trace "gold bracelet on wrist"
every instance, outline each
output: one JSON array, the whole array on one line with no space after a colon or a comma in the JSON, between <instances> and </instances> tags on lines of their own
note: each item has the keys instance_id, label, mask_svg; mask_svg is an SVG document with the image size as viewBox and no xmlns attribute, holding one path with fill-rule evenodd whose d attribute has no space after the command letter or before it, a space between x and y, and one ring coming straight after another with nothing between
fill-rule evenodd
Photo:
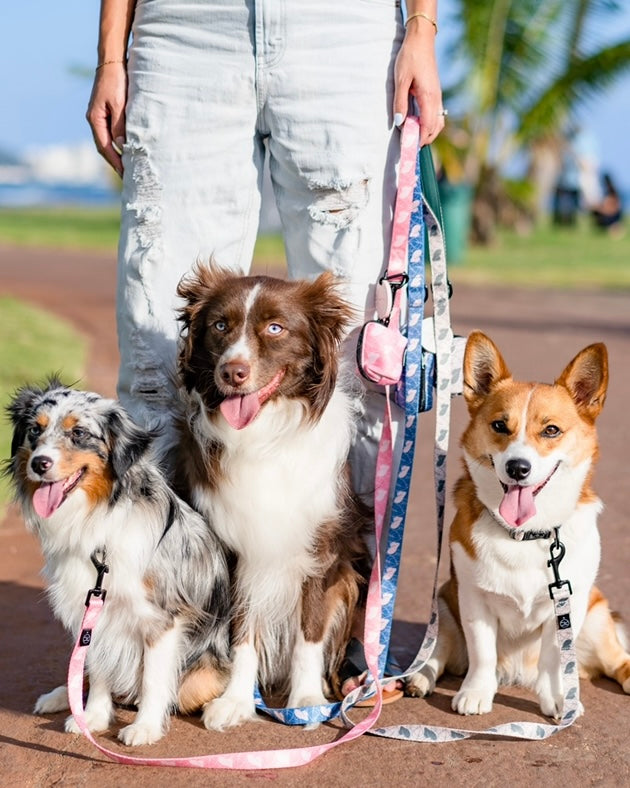
<instances>
[{"instance_id":1,"label":"gold bracelet on wrist","mask_svg":"<svg viewBox=\"0 0 630 788\"><path fill-rule=\"evenodd\" d=\"M428 15L422 12L418 12L408 16L405 22L405 29L410 20L416 17L420 17L423 18L433 25L435 32L436 36L438 32L438 28L436 20L432 18Z\"/></svg>"},{"instance_id":2,"label":"gold bracelet on wrist","mask_svg":"<svg viewBox=\"0 0 630 788\"><path fill-rule=\"evenodd\" d=\"M120 59L113 59L111 60L107 60L100 63L95 67L95 71L97 71L103 67L110 64L123 64L127 61Z\"/></svg>"}]
</instances>

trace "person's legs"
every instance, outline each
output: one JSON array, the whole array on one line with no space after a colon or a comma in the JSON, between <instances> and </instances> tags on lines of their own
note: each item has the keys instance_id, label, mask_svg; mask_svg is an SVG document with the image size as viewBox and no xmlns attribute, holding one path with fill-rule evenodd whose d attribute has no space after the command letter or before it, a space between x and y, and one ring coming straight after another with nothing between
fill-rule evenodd
<instances>
[{"instance_id":1,"label":"person's legs","mask_svg":"<svg viewBox=\"0 0 630 788\"><path fill-rule=\"evenodd\" d=\"M269 133L270 169L282 222L290 276L310 278L330 269L344 281L346 296L356 308L356 327L373 314L374 287L386 263L396 187L396 167L398 156L398 132L393 129L392 110L394 61L403 36L400 11L395 2L316 0L294 4L283 0L257 0L274 16L278 42L275 59L260 70L267 94L262 117ZM374 472L381 422L385 405L382 390L368 390L351 463L356 490L369 500L374 488ZM353 367L357 330L353 330L346 344Z\"/></svg>"},{"instance_id":2,"label":"person's legs","mask_svg":"<svg viewBox=\"0 0 630 788\"><path fill-rule=\"evenodd\" d=\"M129 63L129 89L118 279L117 312L121 364L118 391L121 400L139 422L166 430L163 446L168 446L170 417L173 407L174 386L172 378L178 330L176 287L181 277L198 261L207 261L212 254L220 264L245 271L249 270L259 219L263 145L256 131L257 107L252 4L187 0L161 0L137 5Z\"/></svg>"}]
</instances>

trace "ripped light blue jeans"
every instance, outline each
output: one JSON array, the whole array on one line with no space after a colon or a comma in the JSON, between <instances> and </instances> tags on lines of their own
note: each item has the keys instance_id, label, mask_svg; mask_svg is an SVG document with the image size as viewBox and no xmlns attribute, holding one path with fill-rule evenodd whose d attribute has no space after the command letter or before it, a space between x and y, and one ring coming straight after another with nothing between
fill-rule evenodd
<instances>
[{"instance_id":1,"label":"ripped light blue jeans","mask_svg":"<svg viewBox=\"0 0 630 788\"><path fill-rule=\"evenodd\" d=\"M120 356L119 397L139 422L164 429L167 444L174 405L173 373L178 331L176 286L195 262L214 256L219 264L248 272L259 223L263 164L266 154L283 231L290 277L311 278L328 269L344 279L347 297L358 309L358 324L373 313L373 290L386 261L396 183L398 136L392 121L394 61L403 36L399 5L393 0L137 0L128 65L129 82L119 258L117 310ZM374 464L384 402L381 392L368 395L353 460L355 483L366 494L373 489Z\"/></svg>"}]
</instances>

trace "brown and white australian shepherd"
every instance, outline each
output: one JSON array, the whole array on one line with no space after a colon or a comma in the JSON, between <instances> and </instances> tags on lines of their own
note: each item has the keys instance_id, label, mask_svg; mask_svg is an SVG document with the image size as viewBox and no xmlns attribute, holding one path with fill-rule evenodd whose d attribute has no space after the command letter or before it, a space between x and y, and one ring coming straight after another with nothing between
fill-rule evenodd
<instances>
[{"instance_id":1,"label":"brown and white australian shepherd","mask_svg":"<svg viewBox=\"0 0 630 788\"><path fill-rule=\"evenodd\" d=\"M117 734L126 745L152 744L165 733L172 709L191 712L221 693L228 673L230 600L228 567L223 549L203 518L172 493L150 454L152 435L136 426L117 402L89 393L67 388L54 379L45 388L25 387L16 394L8 409L13 425L12 458L7 466L28 528L39 538L45 560L47 590L54 613L74 639L78 636L88 590L95 586L96 571L92 555L109 567L102 582L108 596L94 631L86 662L90 686L86 709L87 727L93 731L107 730L113 719L113 699L139 704L135 721ZM34 713L45 714L68 710L66 685L39 697ZM65 730L79 733L77 723L69 716Z\"/></svg>"},{"instance_id":2,"label":"brown and white australian shepherd","mask_svg":"<svg viewBox=\"0 0 630 788\"><path fill-rule=\"evenodd\" d=\"M184 475L192 505L208 517L237 561L234 574L235 621L233 628L232 672L225 694L204 709L204 725L217 730L254 718L254 684L287 691L289 707L326 704L326 696L339 692L338 670L369 561L362 535L367 525L366 513L350 490L346 464L355 422L354 398L339 375L339 347L352 312L339 295L333 275L323 274L315 282L287 281L263 276L243 277L213 265L199 267L179 285L178 293L187 301L180 314L183 326L178 365L187 415L182 422L180 472Z\"/></svg>"},{"instance_id":3,"label":"brown and white australian shepherd","mask_svg":"<svg viewBox=\"0 0 630 788\"><path fill-rule=\"evenodd\" d=\"M468 339L464 360L464 394L471 419L461 441L466 469L455 489L457 511L450 530L451 577L440 590L440 627L435 651L427 665L408 681L407 692L420 696L431 693L444 669L466 676L451 705L460 715L489 713L499 683L534 687L543 715L559 718L564 703L554 609L547 586L554 580L548 564L553 531L559 526L559 538L567 550L559 572L572 585L571 616L581 676L607 675L630 693L630 655L626 652L625 636L601 592L594 585L600 558L600 542L596 519L602 507L591 486L593 465L599 453L595 422L604 404L608 381L607 351L603 343L586 347L569 363L554 384L515 382L495 344L481 332L473 332Z\"/></svg>"}]
</instances>

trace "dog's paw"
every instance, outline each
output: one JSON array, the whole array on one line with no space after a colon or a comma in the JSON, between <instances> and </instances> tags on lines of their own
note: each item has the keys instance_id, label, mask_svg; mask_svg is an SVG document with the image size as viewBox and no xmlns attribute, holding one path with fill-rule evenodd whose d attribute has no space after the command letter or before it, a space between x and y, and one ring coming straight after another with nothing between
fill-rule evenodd
<instances>
[{"instance_id":1,"label":"dog's paw","mask_svg":"<svg viewBox=\"0 0 630 788\"><path fill-rule=\"evenodd\" d=\"M560 695L554 698L550 697L539 696L539 703L542 714L557 721L561 719L564 706L564 696ZM576 712L576 718L581 716L584 712L584 708L581 702L578 702L578 706Z\"/></svg>"},{"instance_id":2,"label":"dog's paw","mask_svg":"<svg viewBox=\"0 0 630 788\"><path fill-rule=\"evenodd\" d=\"M420 671L414 674L406 680L405 687L405 694L412 697L423 698L433 693L436 683L434 679Z\"/></svg>"},{"instance_id":3,"label":"dog's paw","mask_svg":"<svg viewBox=\"0 0 630 788\"><path fill-rule=\"evenodd\" d=\"M220 731L226 728L237 726L245 722L257 720L254 702L224 695L211 701L204 705L202 713L202 722L207 729Z\"/></svg>"},{"instance_id":4,"label":"dog's paw","mask_svg":"<svg viewBox=\"0 0 630 788\"><path fill-rule=\"evenodd\" d=\"M36 702L33 713L39 715L50 714L69 710L69 704L66 684L62 685L47 693L41 695Z\"/></svg>"},{"instance_id":5,"label":"dog's paw","mask_svg":"<svg viewBox=\"0 0 630 788\"><path fill-rule=\"evenodd\" d=\"M563 706L563 697L559 696L555 698L551 695L545 694L539 694L539 703L542 714L553 719L557 720L561 719Z\"/></svg>"},{"instance_id":6,"label":"dog's paw","mask_svg":"<svg viewBox=\"0 0 630 788\"><path fill-rule=\"evenodd\" d=\"M493 694L483 690L465 689L461 689L454 697L452 701L452 709L462 715L479 715L489 713L492 708Z\"/></svg>"},{"instance_id":7,"label":"dog's paw","mask_svg":"<svg viewBox=\"0 0 630 788\"><path fill-rule=\"evenodd\" d=\"M144 722L135 722L119 730L118 739L128 746L135 746L153 744L163 737L164 733L163 728L160 724L156 724Z\"/></svg>"},{"instance_id":8,"label":"dog's paw","mask_svg":"<svg viewBox=\"0 0 630 788\"><path fill-rule=\"evenodd\" d=\"M93 710L89 713L86 709L85 716L85 720L88 730L92 732L102 732L109 728L111 720L111 715L109 710ZM78 725L73 715L70 715L65 722L65 730L69 733L80 734L81 730Z\"/></svg>"}]
</instances>

